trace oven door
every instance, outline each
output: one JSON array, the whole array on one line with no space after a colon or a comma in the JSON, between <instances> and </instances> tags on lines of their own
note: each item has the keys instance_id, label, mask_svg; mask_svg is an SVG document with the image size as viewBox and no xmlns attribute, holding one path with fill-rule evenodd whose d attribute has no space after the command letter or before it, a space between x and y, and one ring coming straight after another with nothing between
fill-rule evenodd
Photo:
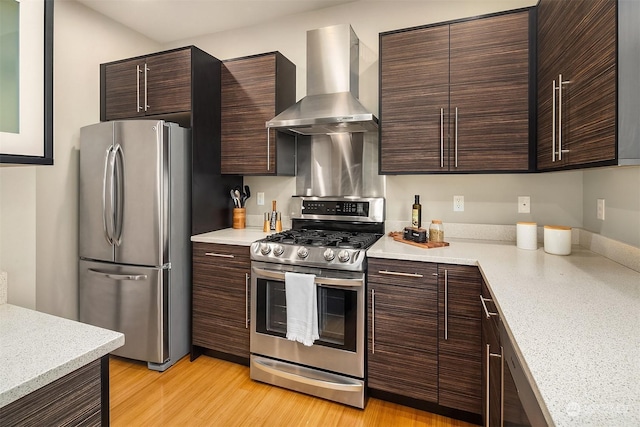
<instances>
[{"instance_id":1,"label":"oven door","mask_svg":"<svg viewBox=\"0 0 640 427\"><path fill-rule=\"evenodd\" d=\"M251 284L251 353L359 378L364 378L364 357L365 353L364 320L365 275L361 272L347 272L287 265L253 262ZM286 271L308 274L314 274L317 292L319 339L311 346L306 346L298 342L287 340L285 281Z\"/></svg>"}]
</instances>

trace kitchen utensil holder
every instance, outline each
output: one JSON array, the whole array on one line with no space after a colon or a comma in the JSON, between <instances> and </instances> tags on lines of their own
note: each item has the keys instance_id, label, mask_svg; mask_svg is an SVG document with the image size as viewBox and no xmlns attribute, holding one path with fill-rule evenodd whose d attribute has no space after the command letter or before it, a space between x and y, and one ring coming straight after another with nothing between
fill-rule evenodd
<instances>
[{"instance_id":1,"label":"kitchen utensil holder","mask_svg":"<svg viewBox=\"0 0 640 427\"><path fill-rule=\"evenodd\" d=\"M233 215L232 228L237 229L242 229L246 228L246 208L234 208L233 211Z\"/></svg>"}]
</instances>

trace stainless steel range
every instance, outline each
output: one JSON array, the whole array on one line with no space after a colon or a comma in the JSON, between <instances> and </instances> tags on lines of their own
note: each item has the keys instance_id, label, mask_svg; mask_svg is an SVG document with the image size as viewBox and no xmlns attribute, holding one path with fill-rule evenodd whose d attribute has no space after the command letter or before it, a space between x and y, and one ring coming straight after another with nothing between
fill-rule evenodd
<instances>
[{"instance_id":1,"label":"stainless steel range","mask_svg":"<svg viewBox=\"0 0 640 427\"><path fill-rule=\"evenodd\" d=\"M293 197L292 229L269 236L252 244L251 311L251 378L257 380L361 408L365 405L366 304L365 299L366 270L367 266L366 251L384 232L384 198L328 197ZM318 338L310 346L287 338L291 327L288 323L287 312L299 311L299 306L293 307L286 300L293 301L291 295L299 284L286 273L295 273L312 281L314 288Z\"/></svg>"}]
</instances>

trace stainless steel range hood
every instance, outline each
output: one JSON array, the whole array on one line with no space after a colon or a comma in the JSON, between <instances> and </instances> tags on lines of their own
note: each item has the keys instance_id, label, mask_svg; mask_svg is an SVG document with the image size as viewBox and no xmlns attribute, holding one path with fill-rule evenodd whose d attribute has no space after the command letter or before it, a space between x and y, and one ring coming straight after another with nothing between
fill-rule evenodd
<instances>
[{"instance_id":1,"label":"stainless steel range hood","mask_svg":"<svg viewBox=\"0 0 640 427\"><path fill-rule=\"evenodd\" d=\"M304 135L313 135L339 133L353 133L378 131L378 119L359 102L359 40L350 25L346 24L307 31L307 96L265 124L267 128Z\"/></svg>"}]
</instances>

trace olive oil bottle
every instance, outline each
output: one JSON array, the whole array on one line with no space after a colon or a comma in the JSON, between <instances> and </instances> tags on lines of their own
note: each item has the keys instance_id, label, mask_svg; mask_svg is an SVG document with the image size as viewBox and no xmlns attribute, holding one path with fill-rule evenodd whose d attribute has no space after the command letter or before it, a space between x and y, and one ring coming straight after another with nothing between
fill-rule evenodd
<instances>
[{"instance_id":1,"label":"olive oil bottle","mask_svg":"<svg viewBox=\"0 0 640 427\"><path fill-rule=\"evenodd\" d=\"M414 203L412 207L412 227L416 228L420 228L421 226L421 205L419 201L419 195L415 195L415 199Z\"/></svg>"}]
</instances>

